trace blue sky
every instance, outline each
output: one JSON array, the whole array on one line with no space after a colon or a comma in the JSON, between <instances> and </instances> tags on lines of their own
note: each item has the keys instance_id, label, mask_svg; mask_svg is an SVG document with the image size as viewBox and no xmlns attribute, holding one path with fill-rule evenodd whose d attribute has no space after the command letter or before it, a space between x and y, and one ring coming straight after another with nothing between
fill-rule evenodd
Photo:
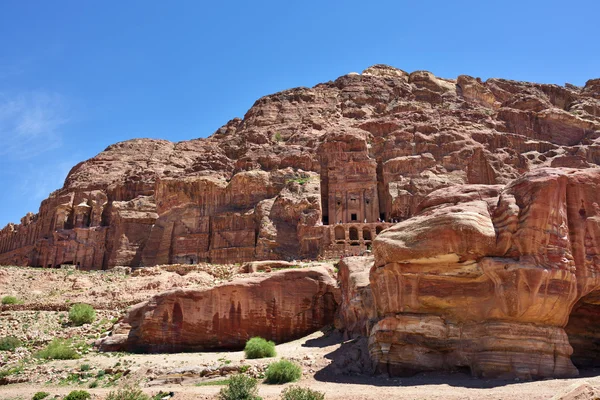
<instances>
[{"instance_id":1,"label":"blue sky","mask_svg":"<svg viewBox=\"0 0 600 400\"><path fill-rule=\"evenodd\" d=\"M588 78L600 77L600 44L597 18L600 13L599 1L353 1L228 1L212 2L190 1L37 1L5 0L0 2L0 226L17 221L28 211L38 212L39 204L50 192L60 187L70 168L80 161L90 158L112 143L136 137L162 138L177 141L208 136L232 117L241 117L257 98L295 86L311 86L378 63L389 64L407 71L426 69L439 76L453 78L460 74L562 84L566 82L583 85Z\"/></svg>"}]
</instances>

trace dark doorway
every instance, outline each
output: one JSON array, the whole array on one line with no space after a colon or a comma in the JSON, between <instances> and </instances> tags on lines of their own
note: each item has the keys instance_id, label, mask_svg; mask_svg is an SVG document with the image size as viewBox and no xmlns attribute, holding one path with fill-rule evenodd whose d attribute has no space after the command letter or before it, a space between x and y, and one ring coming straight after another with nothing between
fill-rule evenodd
<instances>
[{"instance_id":1,"label":"dark doorway","mask_svg":"<svg viewBox=\"0 0 600 400\"><path fill-rule=\"evenodd\" d=\"M336 226L335 231L335 239L338 240L345 240L345 231L343 227L341 226Z\"/></svg>"},{"instance_id":2,"label":"dark doorway","mask_svg":"<svg viewBox=\"0 0 600 400\"><path fill-rule=\"evenodd\" d=\"M353 227L349 229L349 236L350 240L359 240L358 235L358 229L357 229Z\"/></svg>"},{"instance_id":3,"label":"dark doorway","mask_svg":"<svg viewBox=\"0 0 600 400\"><path fill-rule=\"evenodd\" d=\"M357 214L353 214L355 213L351 214L351 221L357 221Z\"/></svg>"}]
</instances>

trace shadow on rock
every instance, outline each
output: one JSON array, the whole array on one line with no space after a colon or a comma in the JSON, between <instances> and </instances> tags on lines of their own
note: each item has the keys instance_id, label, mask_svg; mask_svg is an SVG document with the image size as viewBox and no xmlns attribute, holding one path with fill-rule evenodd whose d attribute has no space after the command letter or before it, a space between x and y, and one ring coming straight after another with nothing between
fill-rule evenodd
<instances>
[{"instance_id":1,"label":"shadow on rock","mask_svg":"<svg viewBox=\"0 0 600 400\"><path fill-rule=\"evenodd\" d=\"M344 341L343 336L339 331L334 331L322 337L307 341L303 346L310 347L325 347L340 344L339 348L325 355L325 358L331 360L331 364L316 372L314 377L317 381L328 382L358 384L377 386L400 386L443 385L476 389L487 389L509 385L517 385L525 381L513 380L485 379L473 377L468 370L421 372L412 376L400 377L390 377L386 374L375 373L375 369L370 360L368 350L368 339L363 337ZM600 370L594 369L588 369L581 371L581 376L589 377L599 375Z\"/></svg>"}]
</instances>

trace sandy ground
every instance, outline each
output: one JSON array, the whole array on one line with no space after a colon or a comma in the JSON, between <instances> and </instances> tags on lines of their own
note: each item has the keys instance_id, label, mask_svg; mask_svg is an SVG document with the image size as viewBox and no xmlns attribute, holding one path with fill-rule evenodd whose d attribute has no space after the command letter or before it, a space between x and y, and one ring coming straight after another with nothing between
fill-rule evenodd
<instances>
[{"instance_id":1,"label":"sandy ground","mask_svg":"<svg viewBox=\"0 0 600 400\"><path fill-rule=\"evenodd\" d=\"M248 364L250 373L258 376L274 359L287 358L299 363L303 370L303 377L294 384L324 392L327 399L506 399L513 400L561 398L561 395L585 384L600 389L600 370L584 370L578 379L554 379L526 382L476 379L462 373L429 373L407 378L388 378L360 372L364 361L364 342L344 341L338 332L330 330L315 333L304 338L277 346L277 358L245 361L243 352L219 352L159 354L99 353L92 349L77 360L53 361L39 360L32 356L54 337L74 338L91 342L105 334L112 324L110 320L121 314L132 301L178 285L205 286L220 282L222 278L200 271L184 279L189 274L181 275L167 271L156 271L151 274L136 277L111 274L39 270L27 268L0 267L0 296L13 295L23 300L21 305L3 306L0 315L0 337L12 334L23 340L25 345L13 352L0 352L0 371L20 364L23 370L10 376L7 381L0 380L0 399L30 399L38 391L48 392L53 396L63 396L75 389L87 389L95 399L103 399L109 392L128 385L138 385L148 394L153 395L161 391L174 393L174 400L197 399L214 399L222 386L196 386L200 382L225 379L221 376L201 377L199 371L214 371L213 375ZM86 300L98 309L98 321L83 327L73 327L64 323L65 311L72 302ZM278 399L286 385L270 385L259 383L259 395L266 399ZM72 375L83 377L79 381L68 380ZM83 364L91 370L85 374L81 372ZM99 387L87 388L95 380ZM99 371L106 375L97 379Z\"/></svg>"}]
</instances>

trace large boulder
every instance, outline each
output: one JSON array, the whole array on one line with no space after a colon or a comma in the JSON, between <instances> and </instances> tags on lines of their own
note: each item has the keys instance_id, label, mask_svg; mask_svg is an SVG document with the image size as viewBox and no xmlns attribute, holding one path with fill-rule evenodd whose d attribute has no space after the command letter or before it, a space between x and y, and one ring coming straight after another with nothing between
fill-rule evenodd
<instances>
[{"instance_id":1,"label":"large boulder","mask_svg":"<svg viewBox=\"0 0 600 400\"><path fill-rule=\"evenodd\" d=\"M469 368L475 376L509 378L562 377L578 375L571 359L574 345L577 365L596 365L600 307L595 306L600 288L598 251L600 187L600 169L541 169L525 175L502 189L467 185L434 192L423 201L419 214L381 233L374 241L375 266L369 277L379 321L369 331L370 354L380 370L396 375L426 370ZM564 331L570 316L573 321Z\"/></svg>"},{"instance_id":2,"label":"large boulder","mask_svg":"<svg viewBox=\"0 0 600 400\"><path fill-rule=\"evenodd\" d=\"M241 349L250 337L259 336L279 343L296 339L332 323L339 299L336 282L324 266L301 269L290 269L277 272L257 274L251 277L238 279L206 290L182 289L165 292L131 308L127 314L115 327L112 335L99 342L100 349L106 351L153 352L174 352L219 349Z\"/></svg>"}]
</instances>

